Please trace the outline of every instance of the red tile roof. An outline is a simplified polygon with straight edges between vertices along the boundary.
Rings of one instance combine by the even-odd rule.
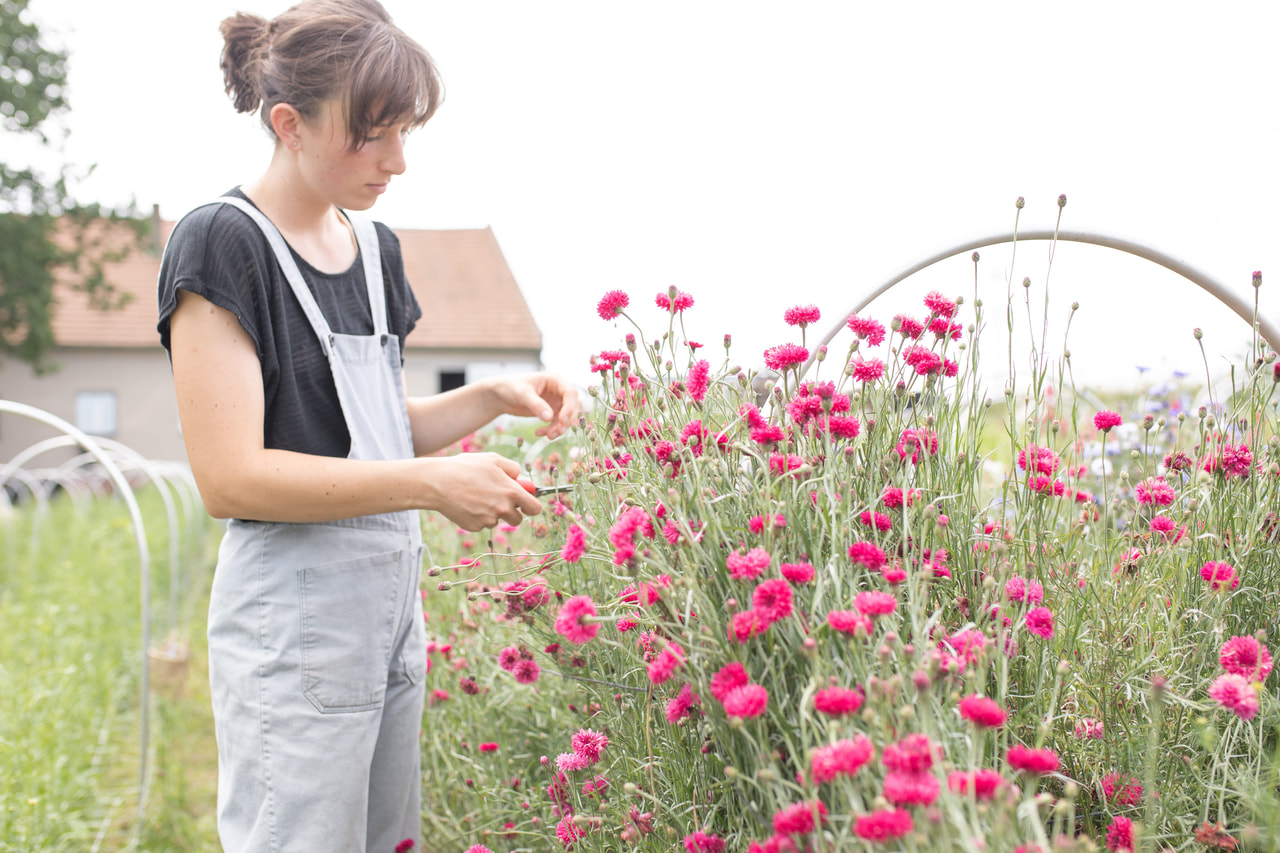
[[[509,268],[491,228],[453,230],[394,230],[401,242],[407,276],[423,309],[423,316],[405,346],[420,349],[486,349],[540,351],[541,333]],[[88,298],[70,287],[71,274],[61,270],[53,291],[57,302],[53,318],[54,337],[60,347],[158,347],[156,286],[160,265],[160,255],[141,246],[131,251],[123,261],[106,264],[105,277],[121,293],[130,294],[129,302],[121,309],[103,312],[90,307]],[[160,221],[160,237],[166,241],[175,223]],[[108,245],[116,245],[129,234],[123,227]]]

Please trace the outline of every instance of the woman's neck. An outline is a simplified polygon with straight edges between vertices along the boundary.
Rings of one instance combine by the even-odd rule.
[[[293,159],[277,148],[269,167],[259,178],[239,188],[278,229],[292,248],[317,270],[328,273],[342,273],[353,264],[357,256],[356,242],[350,226],[335,205],[311,191],[293,166]]]

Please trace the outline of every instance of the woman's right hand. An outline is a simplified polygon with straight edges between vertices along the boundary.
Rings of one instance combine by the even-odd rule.
[[[429,486],[434,496],[429,508],[441,513],[462,528],[471,531],[494,527],[503,522],[517,526],[524,516],[540,514],[543,505],[527,491],[517,479],[521,472],[519,464],[495,453],[467,453],[445,457],[426,457],[422,461],[430,465]]]

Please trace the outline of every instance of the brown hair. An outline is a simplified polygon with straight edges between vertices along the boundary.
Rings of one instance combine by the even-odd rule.
[[[414,128],[423,125],[433,114],[444,96],[439,74],[432,59],[420,45],[395,26],[378,0],[304,0],[270,21],[243,11],[222,21],[220,30],[225,42],[220,62],[227,91],[239,112],[260,111],[261,121],[274,134],[269,113],[276,104],[289,103],[307,120],[316,119],[325,101],[337,98],[345,114],[350,148],[357,149],[374,128],[402,120]]]

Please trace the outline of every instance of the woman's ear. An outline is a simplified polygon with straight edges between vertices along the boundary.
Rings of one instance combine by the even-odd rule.
[[[299,148],[301,144],[300,127],[302,120],[300,113],[293,107],[286,103],[278,103],[271,108],[269,115],[272,127],[278,140],[287,147],[295,150]]]

